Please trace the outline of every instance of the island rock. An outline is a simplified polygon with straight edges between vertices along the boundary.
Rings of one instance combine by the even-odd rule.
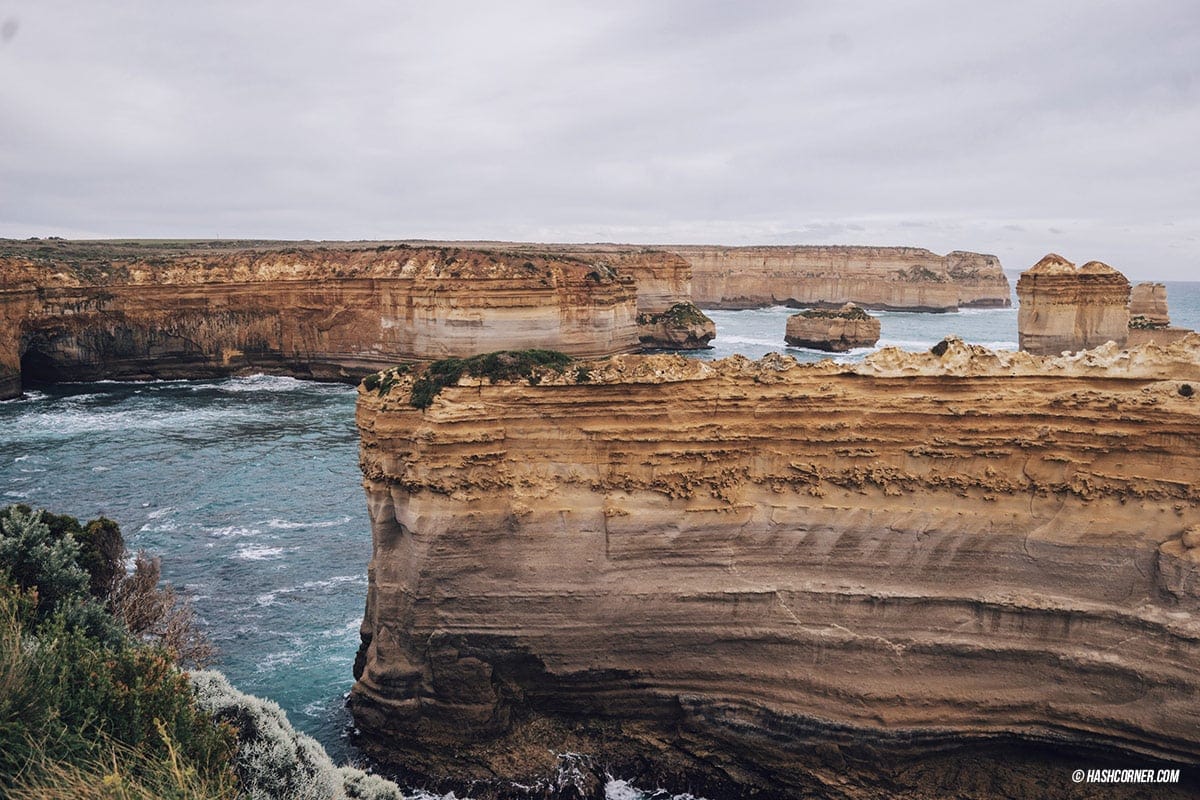
[[[790,346],[834,352],[845,352],[853,348],[874,347],[879,340],[881,325],[878,319],[869,315],[855,304],[847,304],[837,311],[813,309],[789,317],[786,324],[785,341]]]

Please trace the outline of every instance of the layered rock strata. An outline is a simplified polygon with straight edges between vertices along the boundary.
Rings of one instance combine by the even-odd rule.
[[[837,311],[810,310],[789,317],[786,324],[785,341],[789,346],[815,349],[832,352],[845,352],[853,348],[872,347],[878,342],[882,325],[878,319],[867,314],[855,304],[847,304]]]
[[[543,252],[589,258],[622,258],[620,265],[639,285],[639,311],[659,312],[672,303],[689,299],[701,308],[740,309],[778,305],[839,307],[849,301],[868,308],[916,311],[952,311],[960,307],[1008,307],[1011,303],[1009,282],[996,256],[954,250],[943,257],[923,248],[850,246],[775,246],[735,247],[708,245],[665,245],[654,248],[614,244],[529,244],[505,242],[438,243],[522,252]]]
[[[637,288],[639,340],[647,350],[683,350],[704,349],[716,334],[715,323],[690,301],[692,293],[692,266],[678,254],[666,250],[614,244],[541,244],[482,241],[466,243],[473,247],[512,253],[540,253],[562,258],[580,259],[610,269],[616,274],[632,278]]]
[[[199,378],[257,369],[321,379],[354,379],[404,358],[434,359],[502,349],[549,348],[584,357],[638,350],[635,284],[603,265],[577,260],[452,249],[379,246],[371,248],[300,248],[144,256],[119,250],[105,259],[83,260],[53,253],[48,257],[10,257],[0,260],[0,390],[0,398],[19,395],[21,375],[33,381],[88,380],[103,378]]]
[[[585,752],[606,769],[722,797],[1074,797],[1069,769],[1100,764],[1200,764],[1200,535],[1200,469],[1200,337],[1122,352],[1113,345],[1058,359],[989,351],[950,339],[924,355],[884,349],[859,365],[799,365],[785,356],[704,362],[672,356],[621,356],[510,384],[463,378],[421,412],[410,406],[411,376],[359,395],[357,419],[374,546],[351,708],[367,751],[431,782],[475,783],[472,797],[555,768],[553,751]],[[1156,796],[1186,796],[1192,786],[1156,786]]]
[[[1011,301],[1009,283],[996,256],[957,251],[941,256],[921,248],[896,247],[820,246],[730,247],[704,246],[677,246],[669,248],[689,261],[692,267],[692,300],[703,308],[750,308],[774,305],[839,307],[849,301],[867,308],[918,311],[953,311],[960,307],[1008,307]]]
[[[1049,254],[1020,275],[1017,286],[1019,302],[1018,331],[1020,349],[1035,354],[1051,355],[1093,348],[1111,341],[1122,347],[1128,339],[1130,283],[1120,272],[1098,261],[1091,261],[1079,268],[1058,254]]]

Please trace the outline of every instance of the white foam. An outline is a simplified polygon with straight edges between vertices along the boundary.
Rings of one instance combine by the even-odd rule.
[[[292,521],[276,518],[269,520],[264,524],[268,527],[274,529],[289,530],[311,528],[327,528],[340,526],[351,522],[353,518],[349,516],[346,516],[333,520],[301,522],[297,521]]]
[[[267,547],[256,545],[243,545],[238,548],[231,558],[247,561],[257,561],[273,559],[279,557],[283,552],[283,548],[271,547]]]

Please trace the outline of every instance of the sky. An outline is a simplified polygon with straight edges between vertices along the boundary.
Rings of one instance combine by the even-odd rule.
[[[1101,259],[1137,279],[1200,280],[1200,4],[1187,0],[991,2],[806,2],[681,0],[501,2],[75,0],[0,0],[0,236],[336,239],[452,238],[579,242],[904,245],[994,253],[1007,269],[1024,269],[1052,250],[1078,263]]]

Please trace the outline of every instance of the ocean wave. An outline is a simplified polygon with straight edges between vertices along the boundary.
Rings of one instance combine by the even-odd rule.
[[[718,333],[718,338],[713,340],[713,345],[728,345],[747,344],[772,348],[781,349],[786,346],[781,337],[778,339],[770,339],[733,335],[721,337]]]
[[[312,528],[327,528],[340,526],[351,522],[353,518],[347,515],[334,520],[316,521],[304,522],[292,521],[276,518],[271,519],[263,523],[268,527],[273,529],[288,530],[292,530]]]
[[[270,606],[276,604],[280,597],[292,594],[317,592],[337,586],[346,585],[367,585],[367,576],[363,574],[336,576],[321,580],[307,581],[295,586],[281,588],[257,595],[256,603],[261,606]],[[356,627],[359,622],[355,622]]]
[[[245,561],[258,561],[274,559],[282,555],[285,549],[278,547],[269,547],[258,545],[244,545],[238,547],[231,557],[233,559]]]
[[[262,533],[261,529],[248,526],[231,525],[216,528],[204,529],[206,535],[212,538],[238,538],[248,536],[258,535]]]

